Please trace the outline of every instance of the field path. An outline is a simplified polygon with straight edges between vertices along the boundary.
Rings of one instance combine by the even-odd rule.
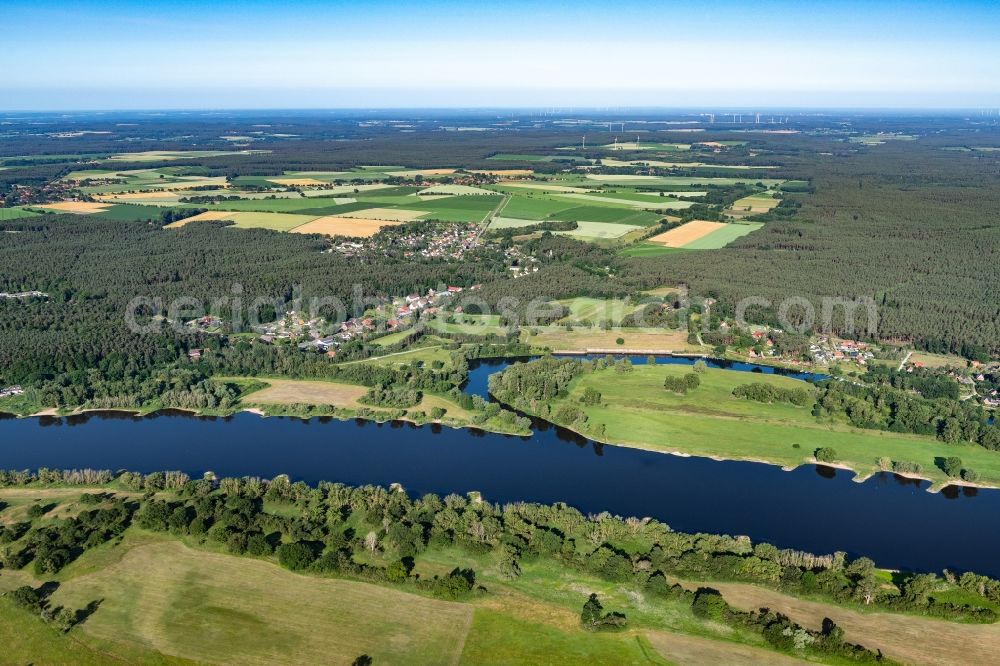
[[[500,213],[510,200],[511,196],[508,194],[504,194],[502,199],[499,204],[484,217],[481,223],[480,229],[476,237],[477,240],[493,221]]]
[[[905,365],[914,352],[908,350],[905,356],[900,363],[897,371],[901,371],[904,369]]]

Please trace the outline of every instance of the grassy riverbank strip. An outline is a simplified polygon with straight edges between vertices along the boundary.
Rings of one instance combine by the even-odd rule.
[[[625,371],[612,367],[584,373],[573,379],[562,394],[540,403],[510,402],[511,406],[607,444],[716,459],[762,462],[792,469],[800,465],[817,462],[814,454],[823,447],[835,450],[834,465],[854,471],[861,480],[880,470],[879,458],[920,463],[922,470],[918,477],[931,481],[935,490],[947,484],[971,485],[946,475],[939,467],[945,458],[955,456],[980,473],[979,487],[1000,487],[1000,454],[972,444],[949,444],[924,436],[855,428],[841,421],[814,417],[809,407],[783,402],[764,403],[734,397],[733,390],[739,385],[758,383],[780,389],[813,391],[809,383],[783,376],[708,368],[699,371],[699,386],[684,393],[664,389],[666,378],[681,378],[694,372],[692,367],[680,365],[634,365]],[[599,401],[588,400],[584,395],[599,395]]]

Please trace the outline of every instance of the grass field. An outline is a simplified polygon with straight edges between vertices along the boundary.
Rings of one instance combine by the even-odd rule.
[[[1000,482],[1000,454],[971,444],[945,444],[929,437],[859,429],[835,422],[818,422],[807,407],[798,407],[785,403],[766,404],[734,398],[731,391],[737,385],[752,382],[763,382],[789,388],[809,388],[807,383],[776,375],[751,375],[735,371],[709,369],[701,375],[701,386],[684,396],[662,389],[666,375],[680,376],[691,371],[687,366],[655,365],[635,367],[632,372],[611,378],[612,370],[585,375],[576,380],[566,400],[575,400],[588,385],[602,392],[602,405],[583,407],[591,424],[605,424],[606,440],[616,444],[720,458],[765,461],[785,466],[795,466],[809,461],[816,448],[827,446],[836,450],[838,462],[864,475],[877,470],[878,457],[917,462],[923,466],[923,475],[938,483],[948,478],[934,465],[937,458],[959,456],[968,467],[979,471],[984,482]]]
[[[556,351],[585,351],[589,349],[617,349],[623,351],[633,350],[684,351],[698,348],[688,344],[686,332],[665,330],[661,328],[648,328],[623,329],[618,331],[576,327],[571,332],[560,326],[543,326],[522,329],[522,341],[540,347],[547,347]],[[616,343],[619,338],[623,340],[623,344]],[[532,335],[535,330],[537,334]]]
[[[552,233],[561,235],[565,235],[584,240],[593,240],[616,239],[621,237],[632,231],[642,229],[642,226],[608,222],[578,221],[576,229],[569,231],[557,231]]]
[[[0,222],[4,221],[35,217],[40,214],[31,210],[27,210],[22,207],[14,207],[8,208],[0,207]]]
[[[658,198],[649,198],[641,200],[617,197],[602,196],[594,194],[570,194],[557,195],[561,198],[635,208],[661,210],[677,210],[689,208],[693,203],[675,200],[668,197]]]
[[[685,248],[678,248],[668,247],[657,243],[653,243],[646,241],[625,248],[621,250],[620,254],[627,256],[647,257],[671,254],[677,252],[685,251]]]
[[[601,299],[584,297],[565,299],[557,301],[568,309],[569,314],[557,323],[578,322],[587,322],[596,325],[608,320],[618,323],[627,315],[642,307],[641,305],[623,300],[613,299]]]
[[[764,664],[775,666],[791,666],[810,663],[791,656],[776,653],[769,650],[737,643],[681,634],[661,632],[648,632],[647,638],[652,647],[671,664],[682,664],[686,666],[758,666]]]
[[[189,549],[176,541],[163,541],[132,547],[118,562],[62,583],[53,599],[78,608],[96,598],[103,599],[100,610],[82,627],[86,634],[105,641],[123,643],[135,649],[152,649],[170,655],[214,663],[271,664],[350,663],[360,654],[369,654],[377,663],[456,664],[472,615],[470,606],[433,600],[386,588],[347,581],[300,576],[268,563]]]
[[[660,185],[676,186],[707,185],[732,185],[746,183],[755,183],[760,182],[767,186],[779,185],[784,181],[777,179],[764,179],[749,177],[702,177],[668,176],[628,175],[617,175],[587,174],[588,179],[604,183],[634,186],[639,185],[655,186]]]

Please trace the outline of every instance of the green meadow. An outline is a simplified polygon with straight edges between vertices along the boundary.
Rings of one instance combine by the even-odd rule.
[[[837,452],[836,460],[863,475],[877,470],[879,457],[922,464],[924,476],[938,483],[948,479],[936,464],[937,459],[958,455],[966,466],[977,470],[985,483],[1000,483],[1000,454],[975,445],[947,444],[930,437],[853,428],[843,423],[813,418],[810,408],[784,403],[767,404],[735,398],[731,393],[736,386],[757,381],[785,388],[810,388],[806,382],[777,375],[757,374],[711,368],[700,374],[701,385],[683,395],[663,389],[666,376],[682,376],[693,371],[689,365],[641,365],[622,375],[609,368],[576,378],[567,397],[553,401],[553,409],[566,402],[578,404],[588,416],[587,435],[600,423],[605,429],[604,441],[620,445],[728,459],[755,460],[791,467],[810,461],[816,448],[831,447]],[[600,405],[579,405],[579,398],[588,387],[601,392]]]

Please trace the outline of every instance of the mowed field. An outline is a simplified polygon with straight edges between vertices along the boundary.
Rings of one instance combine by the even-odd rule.
[[[244,395],[241,401],[249,405],[313,405],[352,409],[367,407],[377,413],[381,410],[364,405],[358,401],[368,391],[368,387],[317,380],[292,380],[269,378],[257,378],[253,380],[267,383],[269,387]],[[434,407],[443,408],[449,419],[462,419],[468,417],[469,413],[454,402],[441,396],[424,393],[420,402],[411,409],[427,412]],[[413,355],[401,355],[400,359],[410,360]]]
[[[617,331],[576,327],[572,331],[568,331],[562,326],[544,326],[522,329],[521,341],[540,347],[547,347],[554,351],[578,351],[615,349],[621,352],[654,350],[662,352],[674,352],[689,351],[699,349],[687,343],[687,333],[683,331],[671,331],[660,328],[630,328]],[[619,339],[623,340],[622,344],[618,344]]]
[[[351,663],[358,655],[367,654],[377,663],[457,664],[472,617],[471,606],[435,600],[391,589],[349,581],[298,575],[266,562],[194,550],[176,541],[154,541],[128,549],[118,562],[64,581],[52,599],[57,603],[79,608],[96,599],[102,599],[99,611],[89,618],[81,631],[104,641],[122,643],[204,663],[248,664]],[[85,571],[88,558],[82,558],[73,568]]]
[[[275,379],[269,378],[261,380],[267,383],[268,387],[244,396],[244,402],[268,404],[325,404],[340,407],[354,407],[358,405],[357,400],[367,392],[367,387],[321,381]]]

